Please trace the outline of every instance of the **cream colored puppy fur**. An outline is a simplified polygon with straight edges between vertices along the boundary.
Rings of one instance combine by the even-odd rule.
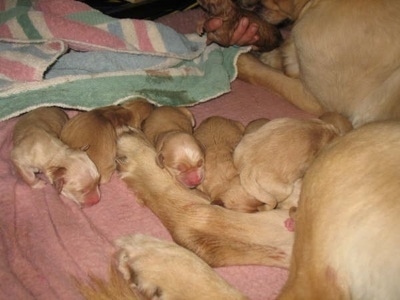
[[[193,251],[201,257],[209,264],[215,266],[238,264],[266,264],[278,266],[287,266],[290,255],[293,233],[286,228],[285,222],[289,217],[288,210],[275,210],[253,214],[241,213],[226,209],[216,205],[210,205],[209,200],[192,189],[188,189],[180,184],[164,169],[160,169],[155,162],[156,153],[153,147],[140,131],[125,133],[118,139],[118,168],[121,177],[136,194],[138,199],[153,211],[170,232],[175,241]]]
[[[239,174],[233,162],[233,151],[242,138],[245,127],[240,122],[217,116],[206,118],[198,127],[194,133],[195,138],[204,146],[205,152],[205,173],[204,180],[197,188],[209,195],[214,204],[218,204],[233,210],[245,212],[252,212],[257,211],[257,207],[263,204],[245,191],[240,182]]]
[[[193,188],[202,182],[204,175],[204,155],[203,150],[200,144],[193,136],[193,129],[195,125],[195,119],[189,109],[182,107],[177,107],[163,106],[155,109],[143,123],[142,130],[154,146],[157,152],[156,161],[160,168],[165,168],[175,179],[186,187]]]
[[[36,175],[39,173],[43,173],[59,192],[66,197],[73,200],[79,204],[85,206],[89,206],[97,203],[100,199],[100,193],[98,187],[100,177],[96,167],[85,152],[81,150],[73,150],[58,139],[62,128],[68,120],[68,117],[63,110],[55,107],[44,107],[35,109],[20,117],[14,129],[13,138],[13,148],[11,152],[11,158],[18,172],[24,180],[27,183],[34,188],[41,188],[47,183]]]
[[[70,147],[76,149],[80,149],[85,148],[88,155],[95,164],[100,174],[102,184],[109,181],[116,167],[116,146],[118,133],[122,132],[128,128],[129,123],[132,119],[132,115],[130,111],[121,106],[111,105],[94,109],[90,111],[78,113],[66,123],[61,132],[60,139]]]
[[[238,60],[239,78],[244,80],[273,90],[300,108],[317,115],[327,111],[337,112],[349,118],[355,127],[375,120],[398,119],[400,115],[400,42],[400,1],[396,0],[311,0],[261,0],[267,21],[276,24],[285,19],[293,20],[294,24],[290,36],[278,50],[266,53],[263,60],[274,67],[269,67],[250,54],[242,54]],[[242,0],[243,4],[250,0]]]
[[[301,179],[308,168],[324,146],[340,135],[340,130],[333,125],[317,119],[305,120],[287,118],[273,119],[259,128],[245,135],[236,148],[233,155],[235,164],[240,175],[240,181],[244,189],[251,195],[265,205],[257,208],[261,210],[269,210],[277,207],[288,209],[292,206],[296,206],[301,185]],[[336,118],[346,121],[343,117],[337,115]]]
[[[129,110],[132,114],[132,116],[131,120],[128,124],[128,126],[136,128],[141,128],[142,125],[144,121],[151,113],[154,110],[155,106],[143,98],[135,98],[133,99],[127,100],[121,103],[120,105],[125,108]]]

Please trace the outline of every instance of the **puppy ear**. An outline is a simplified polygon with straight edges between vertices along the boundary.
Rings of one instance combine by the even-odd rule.
[[[196,125],[196,121],[193,114],[192,113],[188,108],[184,107],[178,107],[176,108],[180,111],[186,116],[190,119],[192,127],[194,128]]]
[[[164,154],[163,156],[162,152],[158,152],[160,153],[157,153],[156,159],[156,163],[159,167],[163,169],[165,167],[164,162]]]
[[[115,160],[117,163],[118,164],[126,164],[128,159],[127,160],[127,156],[119,156],[115,158]]]
[[[221,199],[217,198],[218,199],[214,199],[210,204],[213,205],[222,206],[220,207],[225,207],[225,205],[223,201]]]
[[[341,136],[347,133],[353,129],[352,123],[349,120],[349,119],[338,113],[334,112],[326,112],[319,117],[319,119],[325,122],[334,126],[339,130]]]
[[[48,177],[52,178],[52,183],[55,188],[58,192],[59,194],[62,191],[64,183],[65,183],[64,176],[66,172],[66,168],[64,167],[52,167],[49,171],[50,176]]]
[[[91,147],[89,146],[91,145],[87,144],[85,145],[81,147],[80,146],[80,150],[87,152],[86,151]]]

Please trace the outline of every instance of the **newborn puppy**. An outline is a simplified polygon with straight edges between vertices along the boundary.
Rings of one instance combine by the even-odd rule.
[[[144,120],[149,116],[154,109],[155,106],[143,98],[133,98],[135,99],[128,100],[121,103],[120,106],[121,106],[129,110],[132,114],[131,120],[128,125],[135,128],[140,129]]]
[[[280,45],[283,40],[280,31],[274,26],[268,23],[255,13],[242,8],[231,0],[198,0],[198,2],[208,13],[208,17],[218,17],[222,19],[223,23],[221,27],[215,31],[208,33],[208,37],[222,46],[230,46],[230,41],[237,24],[241,18],[246,17],[249,19],[250,23],[255,23],[259,26],[258,33],[260,38],[253,46],[257,46],[259,51],[264,52],[270,51]],[[204,33],[203,30],[204,21],[199,23],[197,31],[200,35]]]
[[[205,173],[204,180],[198,187],[198,189],[209,195],[214,204],[218,204],[232,210],[244,212],[252,212],[257,211],[257,207],[263,204],[245,191],[240,182],[239,174],[233,162],[233,151],[242,138],[245,128],[240,122],[217,116],[206,118],[195,131],[194,135],[197,139],[204,146],[205,152]]]
[[[164,168],[179,182],[185,186],[193,189],[203,181],[204,173],[204,155],[202,147],[198,141],[193,137],[193,129],[195,122],[193,115],[187,108],[181,107],[162,106],[155,109],[144,122],[142,128],[145,135],[154,146],[157,152],[156,161],[159,167]]]
[[[84,151],[71,149],[58,139],[63,126],[67,122],[68,117],[63,110],[55,107],[38,108],[22,116],[17,123],[14,129],[13,138],[13,148],[11,152],[11,159],[18,172],[27,184],[34,188],[41,188],[47,183],[42,179],[35,175],[39,173],[43,173],[54,187],[64,196],[84,206],[89,206],[97,203],[100,199],[100,195],[98,185],[100,177],[95,165]]]
[[[90,111],[79,113],[68,121],[63,128],[61,132],[60,139],[70,147],[76,149],[81,149],[85,148],[89,157],[95,164],[100,174],[101,178],[100,183],[105,183],[109,181],[116,167],[115,156],[116,158],[116,144],[118,134],[127,130],[129,124],[132,119],[132,113],[127,109],[121,106],[113,105],[94,109]]]
[[[302,183],[297,180],[302,178],[307,169],[324,146],[343,133],[335,126],[318,119],[304,120],[281,118],[270,121],[258,129],[244,136],[234,152],[234,162],[240,174],[240,180],[247,192],[266,205],[258,209],[289,208],[297,203],[298,196],[286,203],[285,202],[292,193],[298,195]],[[330,121],[338,121],[347,122],[343,117],[338,114]]]

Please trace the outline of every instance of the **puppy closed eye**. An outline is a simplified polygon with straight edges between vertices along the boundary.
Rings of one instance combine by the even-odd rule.
[[[187,166],[188,165],[182,164],[178,164],[176,167],[177,170],[182,173],[186,172],[191,168]]]
[[[202,167],[204,163],[204,160],[202,159],[200,159],[197,164],[197,167]]]

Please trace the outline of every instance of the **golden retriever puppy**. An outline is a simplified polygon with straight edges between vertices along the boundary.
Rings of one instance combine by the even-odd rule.
[[[79,113],[68,121],[62,129],[60,137],[62,141],[72,148],[77,149],[85,148],[89,157],[95,164],[101,176],[100,183],[103,184],[109,181],[116,167],[116,146],[118,133],[127,130],[129,123],[132,119],[132,115],[130,111],[123,107],[114,105],[94,109],[90,111]]]
[[[400,286],[397,281],[400,276],[400,258],[398,254],[400,242],[399,216],[400,212],[399,190],[400,172],[400,123],[387,121],[368,124],[337,139],[325,148],[306,172],[296,218],[296,232],[288,280],[278,299],[283,300],[305,299],[316,300],[380,299],[397,300],[400,294]],[[213,290],[208,294],[208,281],[215,277],[210,275],[211,269],[199,268],[195,278],[191,277],[194,273],[192,266],[198,263],[199,257],[186,255],[180,265],[181,251],[171,246],[168,252],[164,252],[165,245],[141,241],[142,237],[133,238],[127,237],[124,243],[120,243],[121,251],[125,251],[127,256],[139,260],[137,264],[122,256],[120,263],[128,265],[132,274],[139,274],[137,281],[142,288],[157,286],[157,294],[168,295],[180,291],[185,294],[185,299],[198,299],[199,291],[203,292],[203,299],[231,299],[225,296],[230,286],[221,287],[220,292]],[[158,262],[165,253],[164,261],[175,261],[174,268]],[[158,254],[154,266],[152,258],[146,255],[146,251]],[[182,282],[182,278],[192,278],[195,282]],[[229,230],[230,226],[223,218],[224,228]],[[256,229],[260,235],[263,227]],[[254,217],[260,214],[246,214]],[[239,235],[241,228],[236,228]],[[155,271],[158,276],[151,276]],[[193,285],[201,287],[196,290]]]
[[[131,127],[137,128],[141,128],[143,122],[151,113],[154,110],[155,106],[146,100],[146,99],[138,97],[130,100],[125,101],[120,104],[123,107],[127,109],[132,113],[132,117],[130,122],[127,124]]]
[[[279,46],[283,40],[280,32],[278,28],[272,25],[255,13],[242,8],[236,3],[231,0],[199,0],[198,2],[203,9],[208,13],[208,17],[217,17],[221,18],[223,22],[221,27],[209,34],[208,38],[212,39],[215,42],[223,46],[229,46],[232,35],[237,26],[237,24],[242,17],[247,17],[252,23],[256,23],[258,26],[258,32],[259,38],[255,44],[258,50],[262,52],[271,50]],[[197,31],[201,36],[203,33],[203,27],[204,21],[201,21],[198,25]]]
[[[68,121],[68,117],[62,109],[54,107],[43,107],[31,111],[20,117],[14,128],[13,137],[13,148],[11,152],[11,159],[18,172],[27,184],[34,188],[42,188],[47,182],[36,175],[43,173],[49,181],[61,194],[83,206],[89,206],[97,203],[100,199],[100,194],[98,186],[99,182],[99,174],[95,165],[89,158],[86,152],[78,149],[74,150],[70,148],[59,139],[60,133],[64,125]]]
[[[134,131],[130,133],[124,133],[118,140],[118,170],[121,177],[134,192],[140,201],[150,209],[157,216],[170,232],[175,242],[193,251],[212,266],[220,266],[236,264],[264,264],[284,267],[288,265],[293,240],[293,232],[287,228],[285,223],[289,218],[288,210],[274,210],[252,214],[242,213],[226,209],[217,205],[211,205],[208,199],[202,196],[193,189],[188,189],[172,178],[166,170],[158,167],[155,160],[156,152],[153,146],[140,131]]]
[[[340,130],[333,125],[317,119],[303,120],[287,118],[273,119],[256,130],[245,135],[234,151],[234,163],[240,175],[240,181],[244,189],[258,200],[265,204],[257,208],[261,210],[269,210],[277,207],[287,209],[296,204],[297,199],[292,197],[292,201],[286,201],[292,193],[298,194],[301,187],[301,179],[307,169],[324,146],[340,135]],[[337,114],[337,118],[343,118]]]
[[[164,168],[180,183],[189,188],[193,188],[200,184],[203,180],[204,174],[204,153],[201,145],[193,136],[193,129],[195,125],[195,119],[189,109],[182,107],[176,107],[164,106],[162,107],[157,107],[148,117],[143,123],[142,130],[154,146],[157,152],[156,161],[160,168]]]
[[[234,165],[233,160],[233,151],[242,138],[245,128],[240,122],[217,116],[213,116],[204,120],[197,128],[194,133],[195,138],[204,146],[205,156],[205,174],[203,182],[197,188],[210,196],[213,204],[217,204],[233,210],[245,212],[252,212],[257,211],[257,207],[263,204],[245,191],[241,185],[238,171]]]
[[[239,78],[254,84],[261,85],[273,90],[303,110],[319,115],[326,111],[337,112],[347,117],[355,127],[376,120],[398,119],[400,115],[400,43],[397,38],[400,34],[400,2],[396,0],[367,0],[363,1],[353,0],[344,1],[340,0],[261,0],[264,16],[273,25],[287,19],[294,21],[290,36],[277,51],[264,54],[264,61],[273,65],[282,65],[283,70],[277,70],[266,65],[250,54],[242,54],[238,60]],[[281,63],[274,63],[277,59]]]

